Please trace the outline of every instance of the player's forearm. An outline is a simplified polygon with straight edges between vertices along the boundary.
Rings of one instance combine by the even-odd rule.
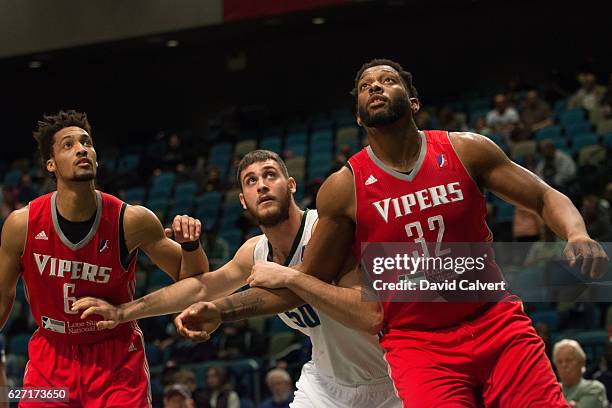
[[[315,307],[330,317],[348,327],[374,334],[379,332],[382,327],[382,311],[378,303],[363,299],[362,291],[358,289],[341,287],[325,283],[311,276],[298,272],[291,276],[287,283],[287,287],[295,293],[307,303]]]
[[[270,315],[280,313],[294,308],[306,303],[294,293],[288,289],[272,289],[252,288],[247,290],[239,292],[221,299],[214,301],[221,314],[221,318],[223,322],[241,320],[253,317]]]
[[[171,285],[158,290],[132,302],[126,303],[119,306],[119,322],[121,323],[148,317],[177,313],[183,310],[195,302],[202,300],[205,296],[205,288],[201,281],[200,276],[189,277]]]
[[[540,214],[546,223],[557,235],[566,240],[576,236],[588,235],[584,221],[581,215],[569,198],[557,191],[551,188],[544,193],[542,202],[543,202]]]
[[[190,251],[183,249],[181,251],[181,264],[178,276],[177,277],[177,281],[203,273],[209,272],[209,265],[207,257],[200,244],[197,249]]]

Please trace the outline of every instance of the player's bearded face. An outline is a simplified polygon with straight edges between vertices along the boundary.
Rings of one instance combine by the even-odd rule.
[[[389,97],[389,102],[383,106],[375,109],[370,109],[367,104],[367,102],[358,104],[358,113],[364,125],[368,127],[376,127],[388,125],[394,123],[405,115],[410,109],[410,102],[407,94],[403,92]]]
[[[248,203],[247,201],[247,209],[251,215],[255,218],[258,224],[264,227],[271,227],[275,226],[289,218],[289,208],[292,195],[289,188],[286,184],[283,192],[277,193],[272,203],[266,204],[264,208],[256,204]]]

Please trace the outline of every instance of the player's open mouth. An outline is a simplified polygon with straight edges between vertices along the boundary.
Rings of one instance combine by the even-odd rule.
[[[257,204],[260,205],[269,202],[274,201],[274,198],[270,196],[264,196],[259,199]]]
[[[381,96],[372,96],[368,102],[368,107],[370,108],[374,108],[379,107],[383,105],[387,102],[387,99]]]
[[[77,166],[82,167],[89,166],[92,164],[90,160],[88,159],[83,158],[83,159],[78,160],[76,163]]]

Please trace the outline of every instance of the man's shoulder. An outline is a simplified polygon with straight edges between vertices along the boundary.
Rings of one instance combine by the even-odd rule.
[[[597,380],[591,380],[583,379],[579,385],[579,390],[585,392],[591,393],[602,392],[606,393],[606,389],[603,383]]]

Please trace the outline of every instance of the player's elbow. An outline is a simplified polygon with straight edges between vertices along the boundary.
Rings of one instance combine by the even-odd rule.
[[[367,319],[365,319],[366,324],[364,328],[367,333],[371,334],[377,334],[381,331],[383,327],[384,315],[382,308],[378,303],[375,307],[369,308],[367,315]]]

